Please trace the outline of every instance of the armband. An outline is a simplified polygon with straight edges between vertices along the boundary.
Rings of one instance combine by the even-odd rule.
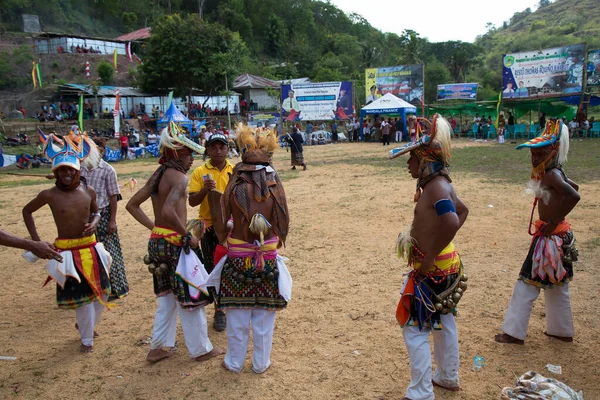
[[[101,215],[101,213],[99,212],[94,213],[90,214],[93,216],[97,216],[100,217]]]
[[[434,207],[438,216],[441,216],[449,212],[451,212],[456,213],[456,209],[454,203],[449,199],[442,199],[437,201],[434,205]]]

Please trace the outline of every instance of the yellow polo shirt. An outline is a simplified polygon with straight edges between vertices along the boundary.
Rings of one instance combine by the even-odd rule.
[[[204,185],[204,181],[203,177],[208,174],[211,174],[212,178],[216,183],[216,189],[223,193],[229,181],[230,175],[233,171],[233,164],[226,159],[224,168],[221,171],[212,165],[210,159],[203,165],[195,169],[190,180],[189,193],[196,193],[201,191]],[[199,219],[203,220],[206,226],[212,226],[212,223],[207,195],[199,206]]]

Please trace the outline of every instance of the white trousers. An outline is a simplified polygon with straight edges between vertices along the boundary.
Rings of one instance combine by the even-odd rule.
[[[511,336],[521,340],[525,340],[527,334],[528,324],[530,317],[533,304],[539,295],[540,291],[539,287],[526,283],[521,280],[517,280],[505,318],[502,328],[503,332]],[[570,302],[570,296],[568,284],[544,290],[546,313],[546,334],[564,337],[574,337],[574,331],[573,320]]]
[[[82,344],[85,346],[93,346],[93,337],[95,328],[99,321],[105,306],[101,304],[98,300],[92,302],[76,309],[76,319],[80,333]],[[107,300],[108,296],[104,295],[102,298],[103,302]]]
[[[226,313],[227,323],[227,340],[228,346],[224,361],[225,366],[228,370],[238,373],[243,369],[248,347],[250,327],[252,327],[253,346],[252,361],[252,370],[256,373],[262,373],[266,371],[271,364],[270,356],[272,348],[272,344],[275,321],[275,311],[270,311],[262,309],[235,309],[229,308]]]
[[[406,391],[405,397],[415,400],[431,400],[435,398],[433,390],[432,377],[432,367],[431,352],[428,337],[431,331],[433,335],[434,347],[434,357],[437,367],[433,377],[436,382],[446,387],[459,387],[459,357],[458,334],[453,314],[441,315],[442,330],[433,330],[426,328],[421,331],[415,326],[405,326],[402,330],[405,343],[410,358],[411,368],[411,381]]]
[[[158,297],[158,306],[155,315],[152,340],[151,349],[160,349],[164,347],[173,347],[175,344],[175,340],[177,325],[177,315],[179,314],[185,342],[186,346],[191,357],[195,358],[208,353],[213,349],[213,347],[208,337],[208,332],[205,309],[204,307],[198,307],[191,310],[183,309],[172,293],[167,295]]]

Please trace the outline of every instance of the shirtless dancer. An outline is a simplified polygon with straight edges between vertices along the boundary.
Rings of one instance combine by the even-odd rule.
[[[411,381],[405,395],[404,400],[434,399],[433,385],[452,391],[459,391],[459,354],[458,335],[455,322],[456,305],[466,287],[466,278],[463,274],[463,266],[452,240],[467,218],[468,209],[456,194],[447,169],[450,152],[451,127],[447,121],[436,113],[431,124],[428,120],[412,121],[415,133],[414,142],[390,151],[390,158],[410,152],[410,157],[407,162],[409,172],[417,181],[417,191],[414,199],[416,203],[413,222],[409,231],[400,234],[398,238],[398,255],[406,259],[411,270],[403,286],[397,312],[397,318],[402,327],[402,333],[411,363]],[[433,333],[434,353],[437,368],[432,379],[432,364],[428,335]],[[428,133],[420,138],[421,122]]]
[[[155,316],[151,349],[146,358],[148,362],[155,362],[171,356],[172,352],[162,349],[174,346],[177,320],[177,313],[180,316],[185,342],[191,357],[198,361],[204,361],[225,352],[220,349],[213,348],[208,336],[205,307],[208,302],[206,297],[193,298],[190,294],[190,286],[175,273],[182,249],[187,253],[193,248],[198,248],[198,240],[186,230],[187,212],[187,180],[186,173],[193,164],[193,152],[204,154],[204,148],[186,138],[174,125],[163,130],[161,136],[161,165],[144,186],[129,201],[126,208],[137,221],[152,231],[148,246],[150,260],[156,265],[166,264],[168,270],[158,274],[153,274],[154,291],[158,298],[158,306]],[[149,218],[139,206],[151,197],[154,213],[154,222]]]
[[[544,289],[546,312],[546,335],[567,342],[572,342],[574,334],[573,320],[570,303],[569,282],[573,277],[573,262],[578,260],[574,236],[566,217],[579,201],[578,185],[567,177],[562,167],[567,158],[569,143],[568,127],[561,122],[548,122],[544,132],[538,137],[518,146],[517,149],[524,147],[530,148],[531,154],[532,170],[530,187],[535,193],[534,207],[538,207],[538,219],[530,225],[529,232],[533,237],[529,252],[519,274],[502,328],[504,333],[495,336],[495,340],[500,343],[524,344],[527,333],[528,324],[533,304],[540,293],[540,289]]]
[[[82,343],[80,347],[81,352],[93,352],[93,339],[96,335],[94,329],[98,323],[110,291],[109,274],[111,258],[101,243],[97,243],[94,233],[100,217],[96,203],[96,193],[80,176],[80,161],[88,156],[94,145],[89,139],[85,138],[77,145],[67,139],[62,140],[50,135],[44,147],[44,151],[48,157],[52,159],[52,170],[56,178],[56,187],[43,191],[23,208],[23,215],[26,226],[33,240],[40,241],[32,214],[45,205],[50,206],[58,232],[58,237],[53,244],[61,253],[63,261],[52,260],[48,262],[46,269],[49,275],[47,282],[53,279],[57,281],[57,302],[59,308],[76,309],[77,327],[80,331]]]

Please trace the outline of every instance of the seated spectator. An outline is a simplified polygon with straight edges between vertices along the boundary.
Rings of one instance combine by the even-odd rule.
[[[31,167],[34,168],[40,168],[41,164],[41,162],[38,156],[38,154],[37,154],[35,155],[34,155],[32,160],[31,163]]]
[[[26,169],[30,168],[31,164],[29,159],[26,157],[24,153],[22,153],[18,158],[18,160],[16,164],[17,168],[22,169]]]

